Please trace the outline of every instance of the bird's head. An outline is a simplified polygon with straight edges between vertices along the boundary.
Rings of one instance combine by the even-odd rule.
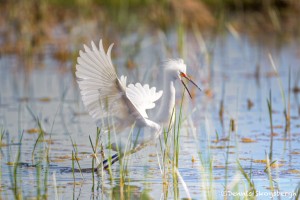
[[[194,85],[201,91],[200,87],[186,74],[186,65],[183,60],[184,59],[170,59],[164,63],[164,66],[167,71],[168,75],[171,76],[174,80],[179,79],[187,91],[190,97],[192,98],[192,97],[186,85],[183,80],[184,79],[188,80],[190,82]]]

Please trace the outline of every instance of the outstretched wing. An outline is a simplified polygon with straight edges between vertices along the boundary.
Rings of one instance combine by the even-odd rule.
[[[103,48],[102,41],[100,39],[99,48],[92,42],[92,49],[84,45],[85,52],[81,51],[77,60],[76,71],[77,80],[82,97],[83,102],[89,113],[97,123],[99,126],[105,126],[101,128],[107,128],[113,124],[117,129],[131,124],[135,121],[144,122],[146,114],[142,114],[144,110],[142,109],[149,109],[149,106],[141,106],[141,103],[136,102],[137,99],[145,99],[144,97],[134,98],[132,97],[137,95],[137,90],[142,95],[145,94],[138,90],[132,88],[135,88],[131,86],[126,89],[126,77],[122,76],[120,81],[118,78],[115,70],[112,64],[111,57],[111,51],[113,44],[109,46],[107,53],[106,54]],[[131,96],[132,98],[127,97],[127,90]]]
[[[156,92],[156,88],[154,87],[150,88],[148,84],[146,84],[143,86],[139,83],[134,84],[136,85],[130,84],[129,84],[126,90],[126,94],[127,96],[135,106],[140,113],[144,118],[148,118],[148,116],[146,112],[147,109],[151,109],[155,107],[155,103],[154,102],[158,100],[162,95],[163,92],[162,91]]]

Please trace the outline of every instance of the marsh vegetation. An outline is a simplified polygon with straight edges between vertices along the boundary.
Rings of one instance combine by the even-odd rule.
[[[55,0],[29,1],[2,1],[0,11],[3,15],[0,19],[0,166],[0,194],[2,199],[149,199],[234,199],[233,194],[240,194],[241,199],[263,199],[271,194],[287,193],[282,198],[299,199],[300,165],[300,149],[299,145],[300,127],[300,81],[299,16],[300,4],[295,0],[246,1],[189,0],[184,3],[175,0],[169,1],[99,1],[95,0],[85,1],[77,0],[59,1]],[[74,73],[76,60],[83,43],[88,43],[92,40],[97,42],[102,38],[106,47],[111,43],[116,43],[111,56],[118,74],[128,76],[128,82],[148,83],[161,89],[160,62],[169,57],[183,57],[188,65],[187,71],[202,89],[201,93],[191,89],[192,101],[178,84],[175,112],[175,122],[172,129],[164,130],[156,145],[149,146],[117,163],[108,170],[94,173],[94,169],[101,160],[103,144],[110,140],[109,135],[102,135],[101,128],[97,128],[83,107]],[[105,151],[107,157],[115,152]]]

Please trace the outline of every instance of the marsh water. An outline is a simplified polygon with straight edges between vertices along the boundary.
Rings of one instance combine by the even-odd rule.
[[[189,84],[194,99],[185,95],[182,108],[183,119],[180,131],[180,144],[178,169],[180,176],[175,177],[171,172],[164,176],[160,169],[162,155],[159,144],[147,147],[129,157],[124,180],[120,184],[120,166],[117,162],[112,168],[112,178],[106,170],[102,176],[89,172],[72,172],[72,168],[81,169],[92,168],[93,151],[89,138],[95,143],[97,130],[93,121],[84,109],[77,84],[74,77],[74,59],[58,60],[53,55],[54,47],[50,44],[42,47],[39,55],[35,55],[29,61],[23,62],[24,56],[16,54],[3,54],[0,58],[0,117],[1,139],[1,185],[0,190],[2,199],[12,199],[19,195],[26,199],[39,198],[44,195],[50,199],[160,199],[189,198],[198,199],[211,198],[215,199],[234,198],[235,194],[244,199],[242,192],[251,191],[249,184],[253,183],[259,199],[271,198],[271,190],[286,193],[281,195],[281,199],[293,199],[300,180],[300,148],[299,144],[300,128],[300,103],[299,99],[300,75],[300,50],[297,42],[257,41],[248,36],[231,34],[230,32],[211,38],[186,31],[183,42],[179,44],[177,30],[171,30],[165,33],[159,31],[142,35],[138,33],[123,36],[117,41],[110,41],[104,38],[105,44],[115,42],[112,59],[119,75],[128,75],[128,82],[148,83],[161,89],[160,62],[169,57],[183,57],[188,65],[187,71],[202,89],[201,93]],[[183,88],[179,82],[176,86],[177,92],[177,109],[179,110]],[[272,112],[273,133],[271,134],[270,116],[267,100],[272,102]],[[285,107],[290,114],[290,126],[286,126],[284,111]],[[272,152],[272,166],[269,171],[266,166],[270,152]],[[69,50],[75,54],[83,47],[71,46]],[[72,152],[77,155],[77,159],[73,159]],[[98,42],[101,38],[91,38]],[[49,166],[45,155],[49,156]],[[25,67],[26,63],[33,67]],[[270,148],[272,137],[274,142]],[[272,65],[276,66],[277,74]],[[42,129],[44,136],[40,137]],[[224,193],[226,187],[228,192]]]

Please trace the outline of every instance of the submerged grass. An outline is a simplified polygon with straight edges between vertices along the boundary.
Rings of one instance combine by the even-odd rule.
[[[182,129],[181,127],[183,122],[183,111],[182,113],[184,98],[184,92],[183,92],[179,109],[179,113],[177,117],[176,110],[174,106],[170,119],[168,127],[163,132],[163,141],[159,139],[160,143],[160,147],[162,158],[162,164],[158,163],[161,170],[163,183],[164,199],[168,198],[170,182],[171,180],[173,184],[173,190],[172,194],[174,199],[180,199],[179,187],[179,183],[181,184],[187,196],[187,199],[192,199],[187,185],[184,180],[179,171],[180,165],[179,161],[180,149],[180,137]]]
[[[197,154],[200,162],[199,163],[199,172],[201,176],[200,184],[203,191],[202,195],[202,199],[206,199],[210,200],[215,199],[216,194],[213,190],[213,181],[214,177],[213,172],[213,157],[211,153],[210,148],[209,126],[207,122],[207,119],[205,119],[205,132],[208,136],[208,138],[205,145],[207,146],[207,152],[203,152],[199,149],[197,149]],[[195,132],[193,132],[193,136],[197,147],[200,148],[199,138],[197,136]]]
[[[296,199],[298,200],[300,197],[300,182],[297,187],[295,189],[295,195],[296,193],[295,198]]]
[[[274,133],[273,128],[273,116],[272,112],[273,114],[272,105],[272,97],[271,90],[269,94],[269,99],[267,99],[268,110],[269,112],[270,128],[271,129],[270,136],[270,146],[269,155],[269,159],[272,163],[273,153],[273,137]]]
[[[6,131],[2,125],[0,128],[0,148],[3,146],[5,146],[5,143],[3,143],[3,139],[6,132]]]
[[[27,109],[36,123],[38,131],[38,136],[33,146],[33,149],[31,154],[32,158],[32,166],[34,166],[36,170],[36,185],[37,189],[36,194],[37,198],[47,198],[48,194],[48,176],[50,164],[50,153],[51,137],[54,124],[57,112],[56,113],[53,121],[52,124],[50,135],[50,141],[48,145],[48,147],[45,141],[45,134],[46,134],[42,126],[42,124],[40,120],[34,113],[32,109],[28,106],[27,105]]]
[[[178,168],[179,166],[179,162],[180,144],[180,135],[182,123],[182,112],[184,97],[185,89],[182,95],[180,107],[179,109],[178,122],[177,122],[176,117],[175,115],[175,119],[174,126],[178,126],[177,127],[177,129],[174,127],[174,141],[173,145],[174,147],[174,151],[173,155],[174,159],[173,161],[175,165],[174,167]],[[171,118],[172,120],[172,117]]]
[[[14,162],[13,169],[13,182],[14,182],[13,186],[13,190],[15,199],[22,199],[22,190],[21,185],[19,185],[17,184],[21,182],[21,177],[18,176],[18,164],[20,163],[21,155],[21,146],[24,132],[22,132],[20,139],[20,144],[17,153],[16,158]]]
[[[272,175],[272,167],[271,167],[274,162],[271,162],[271,158],[270,160],[267,154],[266,155],[266,162],[267,160],[266,165],[267,165],[266,170],[268,176],[269,182],[269,186],[272,193],[274,193],[275,189],[274,191],[274,187],[273,180],[274,182]]]
[[[253,180],[251,180],[251,178],[248,174],[243,168],[238,159],[237,162],[238,169],[246,180],[248,184],[247,193],[249,198],[250,196],[250,199],[255,199],[256,194],[257,196],[257,191]],[[251,176],[251,173],[250,174]]]
[[[91,169],[92,177],[92,192],[94,192],[95,188],[95,171],[97,171],[97,173],[100,177],[104,178],[103,164],[102,164],[105,158],[101,138],[101,129],[97,127],[95,144],[94,146],[91,137],[92,136],[89,136],[90,146],[91,144],[92,150],[92,171]],[[100,145],[100,152],[101,158],[99,161],[97,154],[97,150],[99,147]]]
[[[72,145],[73,149],[72,153],[73,152],[74,157],[72,157],[72,160],[75,160],[79,169],[80,174],[83,180],[84,180],[84,176],[83,176],[81,167],[79,162],[78,153],[77,145],[76,144],[73,140],[70,134],[70,138]]]
[[[2,168],[3,160],[3,156],[4,155],[0,154],[0,196],[2,196],[2,188],[1,190],[2,186]],[[3,143],[3,139],[5,132],[4,128],[1,126],[0,127],[0,149],[2,149]]]
[[[285,123],[286,121],[285,128],[286,131],[290,129],[290,94],[290,84],[291,78],[290,69],[289,67],[288,80],[288,104],[286,101],[286,97],[285,92],[283,88],[283,83],[277,68],[275,64],[274,60],[271,54],[269,54],[269,59],[271,63],[271,65],[277,77],[279,87],[283,103],[284,108],[283,113],[285,117]]]
[[[92,157],[92,172],[91,170],[92,174],[92,192],[94,192],[95,179],[94,175],[95,169],[94,171],[95,167],[94,169],[95,163],[95,159],[97,159],[97,154],[96,150],[97,146],[95,148],[92,142],[91,138],[89,135],[89,139],[92,149],[93,152]],[[73,150],[72,153],[73,155]]]

